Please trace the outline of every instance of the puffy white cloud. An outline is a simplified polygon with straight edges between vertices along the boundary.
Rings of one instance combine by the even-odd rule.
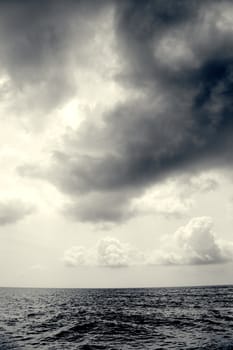
[[[126,266],[135,265],[139,263],[142,263],[143,259],[143,254],[139,252],[128,244],[121,242],[115,238],[107,237],[99,241],[97,249],[97,260],[100,266],[118,267],[122,267]]]
[[[229,242],[217,239],[213,230],[213,221],[211,217],[204,216],[202,217],[196,217],[192,219],[185,225],[177,229],[174,234],[164,236],[160,247],[153,251],[145,252],[130,245],[131,244],[124,243],[113,237],[107,237],[100,239],[94,247],[90,248],[85,248],[81,246],[75,246],[65,251],[63,259],[64,263],[70,267],[74,267],[82,265],[89,266],[98,266],[116,268],[139,265],[189,265],[218,264],[225,263],[233,260],[233,242]]]
[[[80,265],[85,265],[86,263],[87,252],[84,247],[80,246],[74,246],[64,252],[64,255],[63,260],[66,266],[73,267]]]
[[[213,222],[212,218],[203,216],[204,217],[197,217],[190,220],[186,225],[181,227],[172,236],[166,236],[163,243],[163,250],[153,252],[148,259],[148,263],[155,264],[188,264],[192,265],[199,264],[208,264],[223,263],[233,259],[233,249],[228,245],[230,244],[216,239],[213,229]],[[227,243],[229,248],[226,248]]]
[[[99,240],[96,245],[92,248],[85,248],[81,246],[75,246],[65,251],[64,255],[63,260],[67,266],[72,267],[83,265],[90,266],[92,265],[97,266],[117,268],[120,267],[125,267],[144,263],[144,257],[143,253],[134,248],[128,244],[120,242],[118,239],[111,237],[106,237]]]
[[[10,198],[12,199],[4,199],[0,200],[0,226],[3,226],[9,224],[13,224],[21,220],[35,211],[35,207],[18,199],[14,199]]]

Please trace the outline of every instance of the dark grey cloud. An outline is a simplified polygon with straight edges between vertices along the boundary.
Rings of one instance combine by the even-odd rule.
[[[26,114],[30,113],[29,122],[34,123],[37,127],[46,122],[49,113],[60,106],[77,93],[77,85],[74,78],[74,70],[90,60],[90,54],[86,48],[87,44],[93,40],[97,27],[96,19],[102,13],[104,0],[97,3],[93,1],[73,0],[64,1],[58,0],[26,1],[6,0],[0,2],[0,74],[8,77],[1,89],[1,99],[7,101],[11,108],[18,117],[23,116],[27,118]]]
[[[35,207],[18,199],[6,199],[4,200],[0,200],[0,226],[17,223],[19,221],[23,219],[27,216],[31,214],[35,211]]]
[[[120,222],[135,216],[136,214],[136,210],[130,207],[129,193],[124,193],[120,192],[108,193],[103,193],[97,192],[86,195],[75,197],[64,207],[63,213],[67,216],[76,221],[78,217],[79,221],[88,222],[92,221],[96,223],[107,222]]]
[[[193,168],[202,169],[210,167],[227,166],[232,160],[233,105],[232,101],[233,85],[233,31],[226,14],[233,13],[232,3],[227,1],[149,1],[128,1],[115,2],[115,31],[119,54],[121,58],[122,68],[116,79],[126,89],[132,92],[132,98],[105,113],[103,120],[104,125],[93,127],[88,120],[77,133],[71,132],[64,140],[64,148],[54,152],[51,168],[43,171],[25,166],[21,168],[21,173],[45,177],[75,201],[85,196],[84,206],[76,211],[70,210],[78,218],[94,221],[112,221],[122,218],[122,212],[127,213],[126,207],[130,205],[131,199],[142,193],[145,189],[164,178],[186,172]],[[109,203],[115,203],[114,213],[107,214],[106,201],[101,203],[100,197],[108,199]],[[119,202],[118,197],[122,196],[123,200]]]

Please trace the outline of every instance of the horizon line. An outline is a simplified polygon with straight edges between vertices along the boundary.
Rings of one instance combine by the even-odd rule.
[[[102,290],[109,289],[107,290],[124,289],[133,289],[131,290],[140,289],[170,289],[177,288],[175,289],[182,288],[205,288],[210,287],[208,288],[221,287],[233,287],[233,283],[228,284],[227,283],[223,284],[210,284],[202,285],[204,284],[190,285],[169,286],[164,286],[144,287],[35,287],[21,286],[23,287],[15,286],[0,286],[0,289],[68,289],[89,290]]]

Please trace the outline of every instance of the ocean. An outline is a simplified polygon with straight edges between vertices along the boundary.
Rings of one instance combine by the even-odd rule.
[[[0,350],[17,349],[48,349],[52,350],[95,349],[121,350],[125,349],[183,349],[204,349],[213,350],[218,349],[233,350],[233,286],[216,287],[163,288],[147,289],[40,289],[0,288]]]

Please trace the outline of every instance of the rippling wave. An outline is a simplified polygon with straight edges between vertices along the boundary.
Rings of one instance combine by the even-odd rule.
[[[53,350],[86,349],[106,349],[110,350],[135,349],[177,349],[233,350],[233,286],[225,287],[179,288],[138,289],[22,289],[0,288],[0,350],[19,349],[49,349]]]

